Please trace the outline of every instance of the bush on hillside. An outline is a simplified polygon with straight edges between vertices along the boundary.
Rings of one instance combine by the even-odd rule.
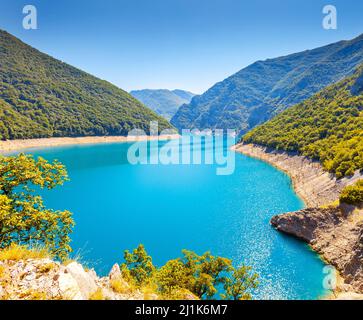
[[[363,204],[363,180],[359,180],[355,185],[346,187],[342,192],[340,198],[340,202],[343,203],[354,205],[359,205]]]

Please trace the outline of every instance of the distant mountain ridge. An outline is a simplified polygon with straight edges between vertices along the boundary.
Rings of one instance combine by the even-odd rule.
[[[196,95],[192,93],[187,91],[178,89],[174,90],[160,89],[146,89],[142,90],[134,90],[130,92],[130,94],[154,111],[168,120],[170,120],[175,114],[181,105],[188,103],[190,103],[191,99]]]
[[[107,82],[51,57],[33,48],[6,32],[0,30],[0,139],[23,139],[44,137],[126,135],[132,129],[142,129],[148,134],[150,121],[158,121],[160,130],[173,127],[167,121],[147,108],[126,92]]]
[[[243,133],[264,122],[289,107],[305,100],[325,87],[334,83],[353,73],[356,67],[363,62],[363,35],[349,41],[342,41],[319,48],[265,61],[259,61],[245,68],[223,81],[218,83],[203,94],[193,98],[190,104],[183,105],[170,122],[179,129],[188,128],[196,128],[203,129],[207,128],[236,129]]]

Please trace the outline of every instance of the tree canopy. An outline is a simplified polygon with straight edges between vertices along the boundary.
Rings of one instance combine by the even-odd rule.
[[[74,223],[70,211],[57,211],[46,208],[41,197],[35,193],[35,188],[48,189],[52,189],[59,185],[62,185],[68,178],[65,167],[57,161],[50,163],[40,157],[37,159],[30,155],[20,154],[16,156],[0,156],[0,248],[6,248],[13,244],[43,246],[50,250],[52,254],[61,258],[66,257],[71,250],[69,236],[72,231]]]
[[[359,180],[357,183],[351,186],[348,186],[345,188],[343,190],[340,197],[340,202],[349,204],[354,205],[363,205],[363,180]]]
[[[181,258],[170,260],[159,269],[152,264],[152,260],[142,244],[131,253],[125,250],[124,258],[126,262],[120,266],[123,273],[123,277],[130,281],[134,281],[138,287],[148,286],[153,285],[160,294],[167,298],[178,298],[178,293],[183,292],[189,292],[201,299],[213,299],[219,296],[223,299],[247,300],[252,299],[252,290],[258,288],[258,275],[252,272],[252,268],[244,265],[238,268],[233,268],[231,260],[226,258],[213,256],[209,252],[199,255],[191,251],[183,250]]]

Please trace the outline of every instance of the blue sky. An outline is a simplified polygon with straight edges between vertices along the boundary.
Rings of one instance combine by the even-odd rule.
[[[38,49],[110,82],[126,90],[146,88],[179,88],[201,93],[213,85],[257,60],[271,58],[312,48],[345,39],[353,38],[363,32],[363,1],[350,0],[215,0],[79,0],[0,0],[0,28],[8,31]],[[38,30],[23,30],[22,25],[22,7],[27,4],[34,4],[38,10]],[[338,12],[338,30],[326,30],[322,28],[322,8],[328,4],[336,5]]]

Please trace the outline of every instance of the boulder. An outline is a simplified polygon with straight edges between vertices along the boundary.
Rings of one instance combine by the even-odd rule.
[[[80,291],[82,295],[85,299],[88,299],[90,295],[97,291],[97,285],[95,280],[93,274],[85,271],[83,267],[79,263],[75,262],[71,262],[66,268],[67,272],[71,275],[78,285]]]
[[[81,291],[76,280],[74,279],[70,273],[67,273],[63,272],[59,274],[58,280],[57,280],[60,293],[62,299],[77,300],[85,300],[85,297],[83,296]]]
[[[112,280],[118,279],[121,278],[121,272],[120,268],[118,264],[114,264],[109,274],[109,279]]]

